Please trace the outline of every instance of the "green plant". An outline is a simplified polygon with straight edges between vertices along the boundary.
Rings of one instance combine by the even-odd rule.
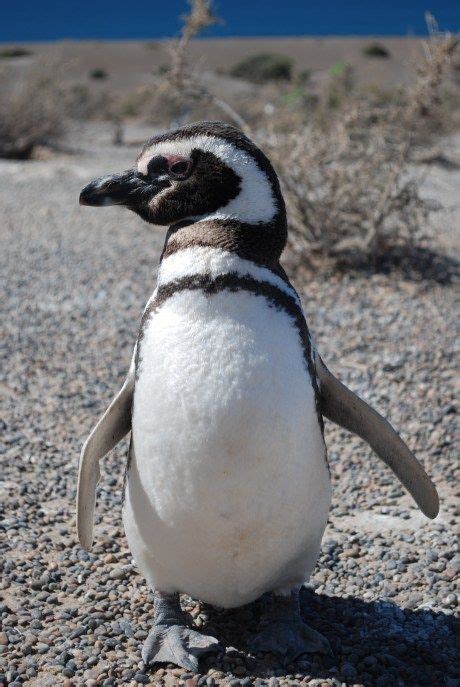
[[[330,71],[330,75],[333,77],[340,77],[344,76],[346,72],[350,67],[348,63],[340,61],[340,62],[335,63],[331,66]]]
[[[283,105],[292,110],[294,109],[301,110],[306,113],[308,113],[315,109],[318,103],[318,96],[305,90],[306,89],[300,87],[286,93],[281,96],[281,101]]]
[[[5,58],[5,59],[25,56],[29,56],[33,54],[30,50],[24,48],[18,47],[12,47],[8,48],[4,48],[0,50],[0,58]]]
[[[374,42],[369,44],[362,49],[363,54],[368,57],[385,58],[389,58],[390,54],[389,50],[383,45],[377,42]]]
[[[130,117],[136,117],[139,113],[140,109],[137,104],[133,101],[128,99],[122,102],[119,108],[120,118]]]
[[[281,99],[282,99],[283,104],[290,106],[297,104],[300,101],[302,101],[305,95],[305,90],[298,88],[293,91],[284,94]]]
[[[233,76],[257,83],[263,83],[269,81],[287,81],[291,80],[292,72],[292,60],[286,56],[273,53],[262,53],[250,56],[243,59],[233,66],[229,73]]]
[[[349,97],[354,85],[354,71],[352,66],[345,62],[337,62],[330,68],[329,75],[329,79],[327,83],[325,95],[325,103],[328,108],[335,109],[339,107],[343,101]]]
[[[89,73],[90,78],[94,79],[98,79],[102,80],[107,78],[108,76],[107,71],[102,68],[94,68],[96,69],[92,69]]]

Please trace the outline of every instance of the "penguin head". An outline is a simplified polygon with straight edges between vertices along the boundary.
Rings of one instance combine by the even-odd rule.
[[[139,215],[147,222],[159,225],[173,225],[184,220],[195,221],[203,219],[231,220],[250,225],[285,223],[285,208],[277,177],[270,162],[260,149],[239,130],[222,122],[200,122],[148,139],[133,168],[117,174],[111,174],[94,180],[81,191],[79,204],[94,206],[117,205],[125,206]]]

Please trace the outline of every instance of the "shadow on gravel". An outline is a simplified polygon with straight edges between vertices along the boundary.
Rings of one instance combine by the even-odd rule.
[[[368,603],[356,598],[328,597],[303,589],[301,595],[302,614],[306,622],[327,637],[333,650],[333,656],[321,656],[307,655],[292,665],[286,666],[274,655],[247,657],[247,641],[251,633],[255,631],[262,601],[247,607],[230,611],[209,610],[210,619],[207,626],[224,645],[235,647],[235,657],[240,656],[247,668],[247,674],[259,677],[265,682],[271,675],[288,676],[293,680],[307,677],[318,680],[332,678],[349,685],[362,685],[366,687],[391,687],[424,685],[453,687],[458,684],[455,678],[455,657],[454,620],[452,616],[429,610],[403,610],[390,601]],[[202,662],[213,667],[213,659],[208,659]],[[232,672],[231,667],[224,664],[221,668]]]
[[[456,281],[460,276],[460,262],[449,256],[421,246],[414,246],[410,248],[394,247],[389,249],[370,266],[368,257],[360,259],[356,254],[352,256],[345,256],[337,261],[337,269],[341,272],[348,274],[356,272],[362,275],[383,274],[391,274],[395,273],[401,277],[410,281],[429,281],[444,285],[448,285]]]

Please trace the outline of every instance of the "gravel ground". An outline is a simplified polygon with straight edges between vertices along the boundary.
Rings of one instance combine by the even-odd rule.
[[[323,358],[344,382],[361,394],[395,424],[437,484],[441,498],[441,512],[435,522],[427,521],[381,462],[356,438],[328,424],[327,437],[334,489],[333,506],[317,569],[302,597],[304,617],[331,641],[333,657],[310,657],[285,667],[273,656],[250,656],[246,639],[256,628],[261,603],[228,612],[207,608],[189,599],[183,600],[197,624],[216,634],[227,648],[224,656],[202,660],[200,677],[169,665],[149,673],[141,662],[140,649],[150,625],[153,598],[132,564],[121,525],[121,486],[127,446],[124,442],[106,459],[99,492],[95,546],[91,554],[82,550],[76,541],[74,511],[78,454],[84,438],[119,386],[127,369],[142,308],[152,288],[163,232],[153,232],[134,216],[111,207],[100,211],[77,207],[78,190],[98,173],[125,168],[134,157],[134,149],[96,145],[97,136],[78,154],[40,162],[0,162],[0,195],[3,214],[0,257],[5,276],[3,363],[0,384],[3,400],[2,490],[3,526],[0,683],[36,685],[232,685],[355,685],[374,686],[459,685],[455,672],[453,626],[460,561],[453,535],[455,523],[455,470],[454,439],[456,415],[453,382],[455,311],[453,287],[432,281],[416,281],[394,274],[310,279],[300,291]],[[448,185],[450,172],[438,170]]]

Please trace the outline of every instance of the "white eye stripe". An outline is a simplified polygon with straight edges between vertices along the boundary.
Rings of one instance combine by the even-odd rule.
[[[138,171],[142,174],[147,172],[148,163],[154,156],[172,154],[189,157],[194,148],[213,153],[235,172],[242,179],[240,192],[237,197],[226,205],[210,215],[205,219],[228,219],[235,218],[248,223],[265,223],[272,220],[278,209],[272,186],[266,174],[262,171],[254,158],[247,152],[237,147],[231,143],[215,136],[198,135],[185,139],[164,141],[154,144],[144,152],[138,162]]]

